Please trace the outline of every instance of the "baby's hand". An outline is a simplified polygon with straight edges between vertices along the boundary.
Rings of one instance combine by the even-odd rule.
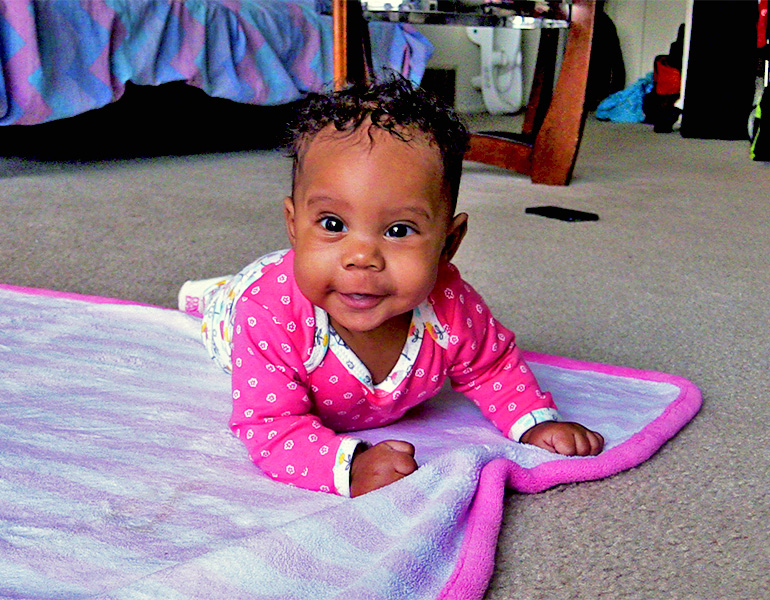
[[[405,441],[390,440],[381,442],[363,452],[355,454],[351,468],[351,497],[356,497],[394,482],[414,472],[417,468],[417,464],[414,459],[415,449],[413,445]]]
[[[600,434],[592,431],[577,423],[548,421],[538,424],[527,430],[521,438],[520,442],[534,445],[559,454],[571,456],[576,455],[580,456],[597,455],[603,450],[604,440]]]

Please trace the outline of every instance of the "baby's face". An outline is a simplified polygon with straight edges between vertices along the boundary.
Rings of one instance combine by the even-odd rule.
[[[456,229],[458,219],[452,219],[440,152],[425,141],[417,139],[408,144],[379,129],[370,129],[364,127],[351,134],[340,134],[330,127],[321,132],[306,148],[295,180],[294,197],[286,199],[286,218],[290,239],[295,251],[295,274],[299,288],[310,301],[328,312],[335,326],[358,332],[369,332],[410,311],[427,298],[435,284],[439,264],[448,235]],[[459,228],[464,231],[463,214]]]

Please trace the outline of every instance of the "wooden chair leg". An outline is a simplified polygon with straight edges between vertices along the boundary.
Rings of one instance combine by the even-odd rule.
[[[534,136],[539,130],[547,112],[553,95],[559,36],[559,30],[553,29],[542,29],[540,33],[540,40],[538,48],[538,52],[529,99],[522,128],[522,135],[527,136]]]
[[[582,135],[586,116],[585,95],[593,33],[595,6],[594,0],[574,0],[572,18],[560,74],[554,88],[553,77],[558,42],[557,31],[542,30],[537,65],[530,100],[521,134],[497,132],[471,135],[470,147],[465,159],[501,167],[531,176],[532,182],[553,185],[567,185],[571,179]]]
[[[595,3],[591,0],[575,0],[572,10],[572,19],[560,73],[549,109],[535,139],[532,157],[532,182],[553,185],[566,185],[570,182],[578,153],[586,118],[586,88],[593,34],[595,13]]]
[[[361,4],[359,0],[333,0],[332,8],[333,22],[333,51],[334,83],[335,89],[340,89],[351,83],[367,83],[373,81],[373,71],[368,26],[363,17]]]

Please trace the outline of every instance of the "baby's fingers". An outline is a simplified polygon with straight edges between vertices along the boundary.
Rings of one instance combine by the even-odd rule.
[[[601,435],[581,427],[572,431],[564,431],[554,435],[553,443],[553,447],[556,452],[563,455],[572,456],[583,456],[596,455],[600,453],[603,447],[603,439]]]

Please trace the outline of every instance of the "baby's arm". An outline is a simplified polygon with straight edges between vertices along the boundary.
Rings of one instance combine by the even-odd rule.
[[[312,412],[309,384],[303,361],[306,344],[296,326],[283,326],[292,322],[284,314],[275,319],[260,305],[247,301],[240,304],[236,313],[232,355],[233,410],[230,422],[231,429],[245,445],[253,462],[275,480],[309,489],[349,495],[350,461],[360,440],[348,435],[340,435],[322,424],[321,419]]]
[[[359,445],[353,457],[350,487],[351,497],[355,497],[369,492],[399,480],[415,471],[417,467],[414,457],[415,449],[413,445],[405,441],[393,440],[387,440],[367,449],[363,445]]]
[[[602,451],[604,444],[603,436],[596,432],[592,431],[577,423],[549,421],[537,424],[525,432],[518,441],[522,443],[534,445],[558,454],[570,456],[580,456],[597,455]]]
[[[454,388],[469,396],[489,419],[508,437],[515,441],[531,444],[564,455],[594,455],[600,453],[604,444],[602,436],[576,423],[561,422],[550,394],[541,391],[534,375],[525,361],[512,333],[493,318],[486,305],[474,289],[462,282],[453,281],[454,288],[446,297],[458,297],[460,302],[455,304],[451,330],[457,343],[452,367],[449,372]]]

